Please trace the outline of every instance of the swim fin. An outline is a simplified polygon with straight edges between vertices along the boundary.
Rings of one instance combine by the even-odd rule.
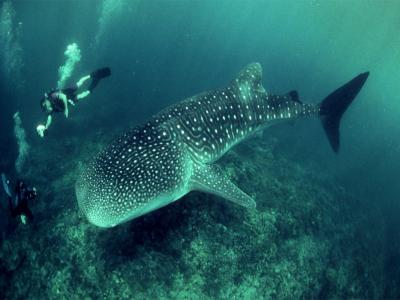
[[[2,179],[3,187],[6,193],[9,197],[12,197],[12,194],[11,193],[9,184],[10,184],[9,180],[7,179],[4,173],[1,174]]]
[[[111,71],[109,67],[105,67],[103,68],[98,69],[94,71],[90,74],[90,75],[92,79],[101,79],[107,77],[111,75]]]
[[[111,75],[111,71],[109,67],[104,67],[106,68],[101,68],[94,71],[90,74],[90,76],[92,79],[92,81],[88,89],[91,92],[97,85],[100,80]]]

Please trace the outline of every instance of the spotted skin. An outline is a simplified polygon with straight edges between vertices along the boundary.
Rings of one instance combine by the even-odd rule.
[[[261,84],[261,66],[256,62],[246,67],[228,87],[200,94],[168,107],[153,117],[144,125],[133,129],[126,133],[95,157],[81,174],[76,184],[76,193],[79,205],[90,222],[101,227],[111,227],[135,218],[173,202],[192,190],[200,190],[216,194],[247,207],[255,207],[255,203],[252,199],[226,178],[221,170],[215,168],[212,164],[233,146],[255,132],[278,121],[319,114],[319,105],[302,104],[288,95],[279,96],[267,94]]]

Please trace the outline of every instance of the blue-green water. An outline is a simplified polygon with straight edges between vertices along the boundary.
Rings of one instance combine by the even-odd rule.
[[[399,214],[400,134],[398,89],[400,77],[400,3],[395,1],[108,1],[4,1],[0,3],[0,104],[0,170],[15,178],[19,176],[38,188],[39,196],[31,205],[35,218],[32,224],[24,225],[9,215],[4,192],[0,204],[0,297],[9,299],[84,298],[138,299],[153,298],[185,299],[346,298],[400,298],[400,272]],[[331,150],[318,120],[308,119],[268,128],[263,135],[244,142],[229,152],[219,163],[239,186],[257,200],[258,211],[249,211],[210,195],[194,192],[173,204],[129,223],[105,231],[90,225],[78,209],[74,189],[80,166],[118,135],[130,127],[141,123],[166,106],[203,91],[226,86],[246,64],[257,61],[263,66],[263,84],[268,91],[281,95],[296,88],[303,102],[317,103],[333,90],[361,72],[370,71],[370,77],[341,122],[341,151],[337,156]],[[111,66],[112,76],[100,84],[92,96],[71,110],[68,120],[61,115],[56,117],[45,139],[38,138],[35,127],[46,119],[38,104],[43,93],[57,84],[59,66],[65,62],[64,48],[74,42],[80,47],[82,57],[75,67],[70,84],[99,66]],[[30,148],[22,174],[17,174],[15,168],[18,149],[13,130],[13,113],[20,112]]]

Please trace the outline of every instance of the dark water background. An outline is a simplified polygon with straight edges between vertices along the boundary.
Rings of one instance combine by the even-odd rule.
[[[399,182],[400,174],[400,100],[398,91],[400,80],[400,3],[395,1],[160,1],[11,1],[15,12],[15,26],[19,26],[22,61],[21,75],[10,78],[3,71],[0,78],[0,134],[1,168],[12,175],[17,151],[12,130],[13,125],[12,114],[19,109],[33,152],[39,143],[54,143],[66,136],[76,135],[84,142],[93,137],[92,132],[99,129],[106,132],[110,128],[126,128],[140,123],[166,106],[184,98],[203,91],[224,86],[248,63],[258,61],[264,67],[263,83],[267,91],[280,94],[296,88],[304,102],[318,102],[336,88],[361,72],[370,71],[370,78],[342,120],[341,129],[341,149],[338,155],[332,153],[318,120],[300,120],[294,124],[279,125],[266,131],[265,138],[271,135],[279,139],[278,149],[281,153],[301,164],[313,163],[324,172],[334,175],[341,184],[361,199],[360,203],[376,202],[385,219],[387,247],[388,269],[393,268],[393,259],[398,253],[400,218]],[[90,98],[71,111],[69,120],[57,115],[45,141],[36,137],[35,126],[45,118],[39,107],[39,99],[45,91],[57,84],[57,68],[66,60],[63,53],[67,44],[76,42],[81,50],[82,58],[71,79],[71,83],[97,67],[110,65],[113,74]]]

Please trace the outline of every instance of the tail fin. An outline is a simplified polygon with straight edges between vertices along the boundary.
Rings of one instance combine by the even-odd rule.
[[[359,92],[363,86],[368,77],[369,72],[365,72],[360,74],[347,83],[342,86],[333,92],[324,99],[320,105],[320,115],[322,124],[325,131],[329,140],[331,146],[333,150],[337,153],[339,149],[340,141],[340,135],[339,131],[340,123],[342,116]]]

